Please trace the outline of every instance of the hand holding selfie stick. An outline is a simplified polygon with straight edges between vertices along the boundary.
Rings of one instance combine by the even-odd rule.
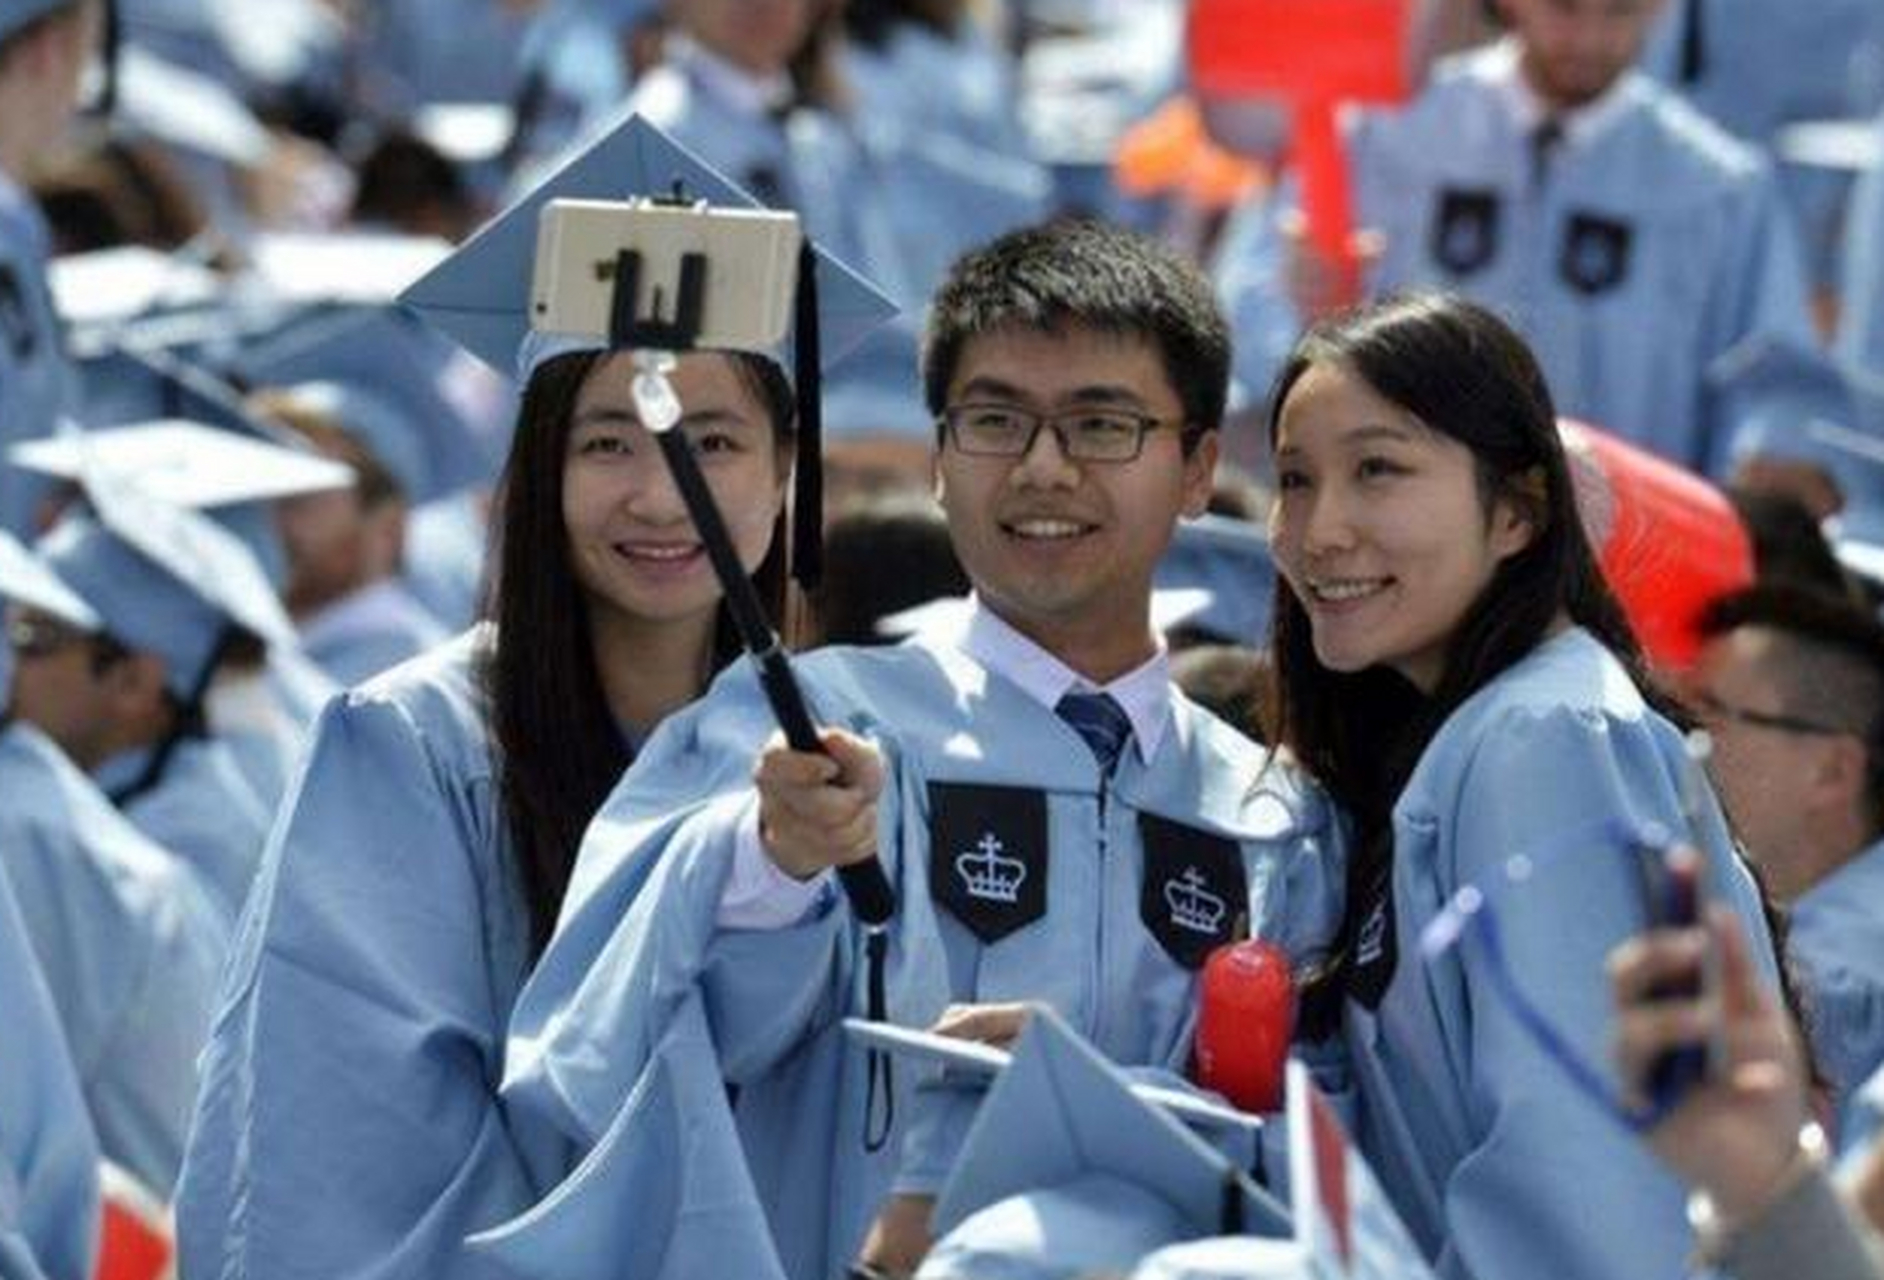
[[[768,622],[685,434],[674,430],[683,412],[668,376],[675,364],[675,352],[693,349],[702,329],[709,263],[702,252],[683,253],[672,319],[637,314],[635,303],[642,263],[639,252],[622,248],[616,257],[609,337],[612,348],[633,350],[636,371],[632,389],[640,420],[657,441],[722,588],[730,615],[788,744],[799,752],[823,752],[818,733],[779,636]],[[872,935],[881,935],[894,911],[894,895],[879,861],[875,858],[836,869],[854,914]],[[808,244],[801,253],[799,272],[815,271]],[[813,340],[801,329],[799,342]],[[810,330],[815,333],[815,309]]]

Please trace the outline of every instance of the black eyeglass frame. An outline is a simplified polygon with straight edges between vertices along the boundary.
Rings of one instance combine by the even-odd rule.
[[[1717,718],[1741,724],[1810,736],[1852,736],[1861,738],[1865,735],[1859,730],[1826,724],[1785,713],[1768,713],[1726,702],[1706,692],[1694,692],[1686,699],[1703,720]]]
[[[1126,464],[1140,458],[1147,436],[1155,430],[1183,428],[1183,418],[1165,418],[1109,406],[1090,406],[1043,414],[1002,402],[971,402],[947,407],[936,420],[956,449],[966,456],[1022,459],[1030,453],[1043,429],[1051,430],[1064,456],[1071,461],[1104,464]],[[960,422],[962,415],[975,411],[996,411],[1010,415],[1028,427],[1019,448],[992,449],[965,444]],[[1065,424],[1076,418],[1107,417],[1130,423],[1135,432],[1130,452],[1116,455],[1087,453],[1072,443],[1077,438]]]

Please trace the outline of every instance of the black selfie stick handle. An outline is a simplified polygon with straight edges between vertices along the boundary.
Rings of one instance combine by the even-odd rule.
[[[757,666],[761,686],[793,750],[822,751],[818,733],[781,642],[767,619],[684,432],[671,424],[653,432],[721,585],[731,618],[743,645]],[[625,249],[616,256],[609,336],[613,347],[674,351],[692,349],[701,330],[708,264],[704,254],[684,254],[672,316],[637,315],[635,304],[641,264],[639,254]],[[837,872],[854,914],[876,937],[894,913],[895,898],[879,860],[873,857],[863,862],[839,867]]]
[[[760,684],[792,750],[804,752],[823,752],[820,738],[783,646],[764,615],[757,594],[739,559],[684,432],[675,429],[654,433],[721,583],[734,626],[757,668]],[[880,862],[875,858],[836,868],[856,918],[868,927],[886,923],[894,912],[894,897]]]

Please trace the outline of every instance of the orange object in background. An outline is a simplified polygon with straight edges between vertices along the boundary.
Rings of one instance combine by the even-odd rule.
[[[1292,159],[1301,181],[1303,205],[1312,241],[1331,262],[1346,263],[1353,259],[1351,181],[1335,115],[1341,103],[1392,103],[1404,100],[1409,93],[1407,56],[1413,9],[1408,0],[1192,0],[1187,26],[1187,57],[1191,86],[1201,97],[1222,98],[1256,97],[1286,101],[1294,111]]]
[[[1724,493],[1702,477],[1592,426],[1563,420],[1558,424],[1571,460],[1579,507],[1605,574],[1651,662],[1668,671],[1690,668],[1702,644],[1698,622],[1710,602],[1754,584],[1755,565],[1751,538]]]
[[[1210,138],[1195,100],[1183,96],[1169,101],[1150,116],[1129,129],[1119,143],[1113,171],[1119,189],[1134,198],[1176,193],[1194,208],[1215,212],[1232,208],[1267,177],[1263,166],[1235,155]]]

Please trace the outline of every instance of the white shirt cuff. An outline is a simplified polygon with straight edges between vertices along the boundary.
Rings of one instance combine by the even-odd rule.
[[[765,850],[759,834],[757,801],[747,806],[736,827],[733,862],[717,908],[716,923],[721,929],[780,930],[800,923],[823,898],[832,874],[828,869],[802,882],[777,867]]]

